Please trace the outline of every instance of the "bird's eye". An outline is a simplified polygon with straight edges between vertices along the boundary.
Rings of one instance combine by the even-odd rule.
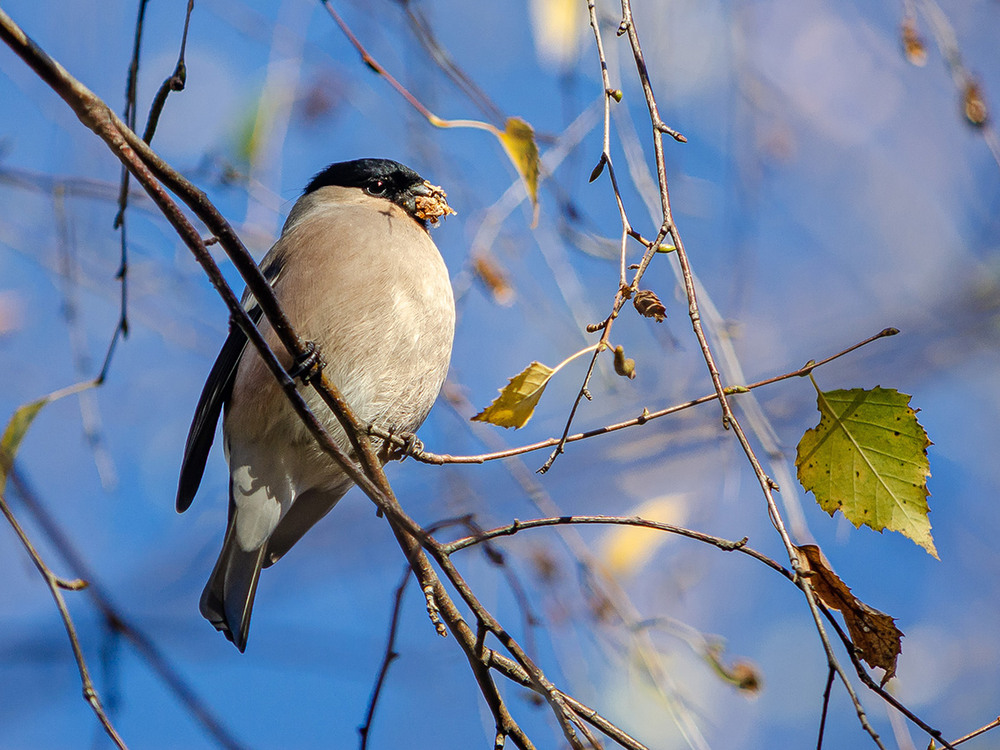
[[[369,185],[367,188],[367,192],[374,196],[380,196],[385,194],[387,187],[383,180],[377,180]]]

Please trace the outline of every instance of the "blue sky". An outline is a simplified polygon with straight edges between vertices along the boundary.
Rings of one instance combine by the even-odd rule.
[[[816,541],[859,598],[894,617],[906,636],[894,691],[922,717],[954,738],[993,719],[1000,701],[996,535],[1000,316],[1000,169],[980,133],[960,118],[959,97],[922,14],[928,64],[913,67],[899,51],[900,7],[859,2],[636,2],[636,19],[662,115],[689,143],[667,143],[668,176],[679,228],[699,278],[705,318],[729,383],[754,381],[820,359],[891,325],[903,331],[816,372],[822,388],[893,387],[908,393],[931,437],[931,519],[940,562],[898,534],[874,532],[825,515],[787,473],[800,435],[819,420],[809,381],[794,379],[757,392],[762,420],[740,408],[757,449],[776,448],[767,470],[781,483],[780,502],[799,542]],[[605,317],[617,287],[618,214],[606,175],[587,183],[601,149],[600,76],[589,30],[570,26],[562,46],[542,30],[544,3],[420,3],[443,47],[504,115],[531,121],[554,170],[542,187],[539,227],[522,201],[510,209],[503,195],[518,195],[518,177],[495,141],[482,131],[434,129],[364,65],[317,2],[210,0],[196,5],[187,48],[188,88],[170,99],[152,145],[210,195],[259,258],[305,183],[327,163],[366,155],[399,159],[445,189],[458,213],[433,233],[457,286],[459,318],[449,389],[419,433],[429,450],[460,455],[559,435],[586,367],[581,360],[552,381],[531,423],[517,434],[467,423],[505,381],[534,359],[554,365],[593,340],[582,327]],[[44,409],[19,452],[18,467],[123,614],[144,631],[238,742],[253,748],[354,746],[381,653],[403,557],[366,498],[355,490],[261,581],[248,653],[239,654],[198,615],[197,601],[222,539],[226,474],[221,454],[212,456],[200,496],[183,517],[173,511],[176,475],[191,412],[226,329],[226,311],[188,252],[145,200],[130,209],[130,335],[118,348],[106,385],[81,399],[66,399]],[[601,566],[614,568],[612,531],[589,527],[574,536],[543,528],[505,541],[502,571],[472,550],[457,560],[486,603],[537,656],[553,680],[657,749],[687,747],[672,716],[678,712],[699,728],[694,747],[813,747],[827,669],[805,606],[794,587],[751,560],[675,538],[627,538],[649,555],[615,570],[622,600],[652,626],[641,635],[614,617],[599,619],[580,564],[581,547]],[[0,49],[0,401],[0,420],[27,401],[96,373],[119,313],[114,202],[70,192],[60,203],[41,176],[85,179],[113,193],[120,167],[107,150],[11,52]],[[410,514],[425,524],[472,512],[481,526],[558,513],[653,514],[784,556],[747,462],[711,404],[637,428],[573,445],[542,478],[539,452],[514,463],[434,468],[408,460],[388,474]],[[0,667],[2,748],[109,746],[79,693],[74,661],[51,598],[12,533],[0,533]],[[371,747],[489,747],[491,722],[461,652],[429,626],[419,594],[411,589]],[[633,382],[600,367],[574,426],[588,430],[711,392],[670,256],[659,256],[645,279],[668,307],[665,324],[623,314],[612,336],[638,363]],[[213,742],[128,643],[111,637],[85,594],[67,593],[85,655],[129,747],[209,747]],[[136,7],[111,0],[59,6],[13,1],[3,8],[76,77],[121,111]],[[398,4],[334,3],[373,55],[436,114],[449,118],[487,117],[430,62]],[[612,150],[630,220],[647,237],[657,231],[648,119],[625,42],[610,19],[604,37],[613,84],[625,92],[612,120]],[[942,5],[964,60],[989,97],[1000,89],[996,3],[972,0]],[[141,67],[139,115],[174,65],[183,18],[179,4],[152,3]],[[726,659],[752,661],[764,679],[761,694],[750,699],[720,681],[692,651],[693,632],[724,639]],[[539,747],[560,746],[549,714],[511,686],[504,693]],[[860,746],[865,739],[841,688],[831,701],[828,747]],[[502,305],[470,270],[484,251],[509,279],[515,296]],[[11,506],[57,573],[74,575],[13,491]],[[861,690],[864,704],[887,746],[909,747],[878,698]],[[249,163],[241,135],[259,112],[268,124]],[[540,624],[530,627],[507,576],[518,579]],[[220,252],[218,259],[237,292],[243,284]],[[660,672],[655,686],[641,675],[643,658]],[[251,180],[223,180],[227,164]],[[528,497],[524,476],[544,494]],[[927,739],[910,726],[914,747]]]

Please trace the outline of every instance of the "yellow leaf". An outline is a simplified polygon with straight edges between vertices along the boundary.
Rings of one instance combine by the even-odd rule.
[[[618,576],[630,575],[642,568],[672,535],[664,532],[635,526],[615,525],[606,532],[601,545],[603,558],[611,572]],[[628,513],[648,520],[682,526],[687,516],[687,507],[683,495],[668,495],[647,501]]]
[[[522,178],[529,196],[532,202],[534,212],[533,225],[537,224],[538,214],[538,187],[540,167],[539,153],[532,126],[521,118],[511,117],[506,122],[504,132],[497,134],[506,152]]]
[[[543,61],[566,68],[575,62],[579,51],[581,41],[587,28],[586,4],[575,0],[532,0],[529,6],[532,29],[536,51]]]
[[[523,426],[529,421],[540,398],[548,382],[555,370],[539,362],[532,362],[526,369],[511,379],[506,387],[501,390],[499,395],[488,407],[472,418],[472,420],[486,422],[507,428],[518,428]]]

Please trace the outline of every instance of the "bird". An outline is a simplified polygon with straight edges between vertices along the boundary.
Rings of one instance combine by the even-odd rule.
[[[455,326],[455,306],[448,270],[428,228],[453,212],[442,189],[427,182],[415,171],[390,159],[366,158],[332,164],[314,176],[292,208],[277,240],[259,266],[298,336],[316,346],[328,375],[359,419],[394,434],[412,434],[425,419],[442,386],[449,366]],[[246,649],[250,620],[261,569],[273,565],[317,522],[327,514],[354,483],[322,449],[289,404],[286,396],[241,328],[231,321],[229,333],[203,388],[185,444],[176,499],[179,514],[191,505],[202,479],[221,414],[223,450],[229,467],[228,520],[222,549],[200,600],[200,612],[242,652]],[[312,387],[301,386],[302,397],[339,446],[353,456],[346,433]],[[248,289],[241,303],[287,372],[294,366]],[[388,446],[373,438],[373,445],[383,464],[388,460]]]

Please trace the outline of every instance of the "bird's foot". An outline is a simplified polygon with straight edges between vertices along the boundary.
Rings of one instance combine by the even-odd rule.
[[[290,377],[294,380],[301,379],[304,383],[308,383],[314,379],[318,378],[321,374],[325,364],[321,357],[318,349],[315,343],[308,340],[305,344],[305,354],[297,358],[289,372]]]
[[[424,448],[422,441],[421,442],[414,432],[394,432],[390,430],[386,432],[387,436],[385,440],[385,449],[388,460],[404,460],[407,456],[416,455],[422,453]]]

